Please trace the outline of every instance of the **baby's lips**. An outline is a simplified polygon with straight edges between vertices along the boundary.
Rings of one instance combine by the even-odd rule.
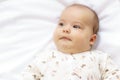
[[[60,39],[68,40],[71,41],[71,39],[67,37],[63,36],[65,37],[61,37]]]

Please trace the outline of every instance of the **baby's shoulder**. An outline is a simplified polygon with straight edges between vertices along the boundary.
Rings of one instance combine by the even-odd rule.
[[[91,55],[100,60],[107,60],[105,59],[110,58],[109,54],[105,52],[98,50],[92,50],[90,51]]]
[[[92,50],[90,51],[92,55],[101,56],[109,56],[109,54],[105,52],[98,50]]]

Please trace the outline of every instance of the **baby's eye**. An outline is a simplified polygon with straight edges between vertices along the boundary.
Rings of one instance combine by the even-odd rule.
[[[78,25],[73,25],[73,28],[77,28],[79,29],[82,28]]]
[[[62,26],[63,26],[65,25],[61,22],[57,25]]]

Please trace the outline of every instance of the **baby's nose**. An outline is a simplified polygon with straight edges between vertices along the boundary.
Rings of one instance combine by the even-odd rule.
[[[70,33],[71,31],[69,26],[65,26],[63,29],[63,32],[66,33]]]

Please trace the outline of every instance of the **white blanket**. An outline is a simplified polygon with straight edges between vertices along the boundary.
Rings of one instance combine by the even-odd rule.
[[[92,8],[97,12],[100,19],[100,30],[98,34],[99,35],[98,39],[94,48],[104,51],[109,53],[115,61],[116,63],[120,65],[119,60],[120,62],[120,57],[119,59],[120,53],[120,26],[120,1],[118,0],[68,0],[0,0],[0,80],[18,80],[19,78],[19,74],[28,63],[34,58],[37,53],[39,53],[44,50],[54,48],[54,46],[52,43],[52,35],[53,31],[56,26],[56,23],[59,16],[61,12],[64,8],[66,6],[73,3],[81,3],[86,5]]]

